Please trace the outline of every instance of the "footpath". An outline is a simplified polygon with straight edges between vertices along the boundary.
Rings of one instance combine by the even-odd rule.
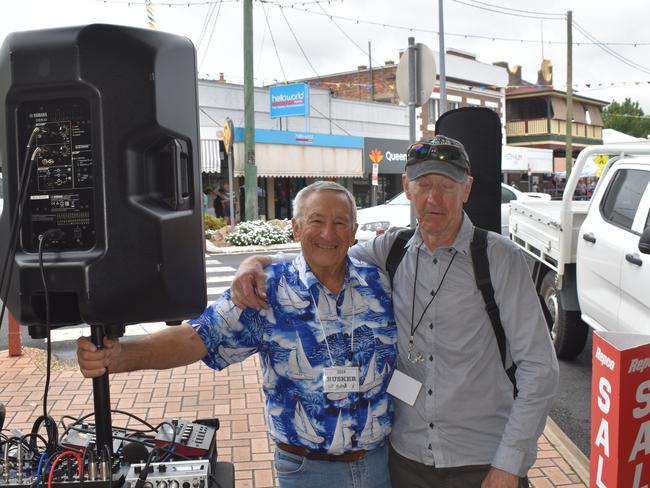
[[[262,376],[258,357],[254,356],[221,372],[214,372],[201,363],[165,371],[144,371],[115,375],[110,377],[110,394],[112,407],[142,417],[154,425],[166,419],[177,418],[191,421],[198,418],[219,418],[220,424],[217,439],[218,459],[235,463],[236,488],[269,488],[277,486],[272,468],[274,447],[267,434],[263,409]],[[23,356],[10,357],[7,351],[0,351],[0,401],[6,405],[7,412],[4,427],[29,433],[36,418],[42,414],[43,391],[45,380],[45,353],[39,349],[25,349]],[[531,486],[537,488],[558,487],[575,488],[588,486],[589,462],[550,418],[538,445],[538,460],[529,473]],[[66,415],[77,417],[93,412],[92,381],[82,377],[74,360],[54,360],[48,397],[49,414],[57,420]],[[216,248],[208,243],[207,253],[253,252],[266,251],[270,249]],[[114,412],[113,426],[139,427],[135,421]],[[297,249],[296,245],[272,246],[278,251]]]

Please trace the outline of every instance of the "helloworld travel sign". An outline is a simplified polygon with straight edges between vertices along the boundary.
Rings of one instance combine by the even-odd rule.
[[[305,83],[298,83],[296,84],[279,85],[270,87],[270,114],[271,118],[285,117],[290,116],[309,116],[309,85]]]

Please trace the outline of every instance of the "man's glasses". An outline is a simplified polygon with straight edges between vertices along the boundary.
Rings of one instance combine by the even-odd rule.
[[[457,147],[450,145],[436,145],[425,143],[415,143],[410,146],[407,151],[407,163],[414,163],[426,160],[436,160],[443,161],[458,162],[464,165],[466,158],[464,154]]]

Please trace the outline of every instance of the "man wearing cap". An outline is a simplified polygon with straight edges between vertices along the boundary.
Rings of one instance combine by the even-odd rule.
[[[481,293],[477,288],[470,252],[474,226],[463,210],[473,184],[469,159],[462,144],[448,137],[438,136],[409,146],[403,184],[407,196],[413,203],[418,221],[417,230],[408,242],[406,252],[394,276],[393,292],[394,310],[398,325],[398,366],[388,390],[396,396],[394,424],[391,436],[390,470],[393,486],[414,488],[439,486],[465,488],[528,487],[526,475],[536,458],[537,440],[542,433],[557,385],[558,367],[544,318],[524,256],[511,241],[495,233],[488,233],[487,250],[491,279],[506,338],[508,362],[516,364],[517,397],[513,396],[513,386],[503,367],[496,339]],[[353,247],[350,255],[383,268],[400,229],[389,229],[385,234]],[[256,307],[262,306],[264,283],[253,270],[255,261],[250,261],[233,284],[237,301]],[[252,298],[254,285],[257,296]]]

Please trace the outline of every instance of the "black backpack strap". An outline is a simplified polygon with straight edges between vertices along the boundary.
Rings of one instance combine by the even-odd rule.
[[[406,252],[406,247],[408,242],[414,234],[415,229],[405,228],[398,233],[396,238],[392,245],[386,260],[386,270],[390,279],[391,289],[393,286],[393,280],[396,272]]]
[[[516,398],[517,391],[515,375],[516,367],[514,363],[510,368],[506,368],[506,335],[501,321],[499,308],[495,300],[495,292],[492,284],[489,267],[489,262],[487,252],[487,240],[488,232],[484,229],[475,226],[472,242],[470,246],[476,284],[482,295],[486,306],[486,310],[493,328],[503,366],[513,385],[514,391],[514,395]]]

